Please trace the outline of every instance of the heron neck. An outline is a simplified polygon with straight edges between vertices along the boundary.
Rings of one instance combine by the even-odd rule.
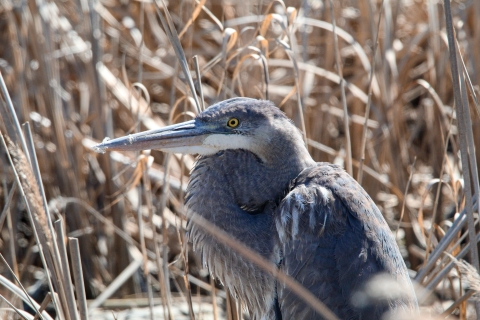
[[[276,124],[275,134],[273,135],[268,131],[263,132],[263,134],[257,135],[257,139],[262,142],[258,143],[257,151],[259,155],[264,161],[267,167],[272,168],[273,170],[281,168],[285,165],[291,166],[290,174],[295,178],[302,170],[315,164],[309,153],[303,140],[301,132],[295,128],[292,124],[287,121]]]

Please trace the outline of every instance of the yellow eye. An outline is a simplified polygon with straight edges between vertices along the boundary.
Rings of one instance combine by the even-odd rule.
[[[239,124],[239,120],[236,118],[231,118],[230,120],[229,118],[227,125],[232,128],[234,128],[238,126]]]

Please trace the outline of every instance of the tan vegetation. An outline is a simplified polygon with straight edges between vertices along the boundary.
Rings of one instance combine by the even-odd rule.
[[[477,238],[479,184],[477,166],[480,161],[480,110],[476,96],[480,82],[480,1],[453,1],[450,15],[443,1],[425,0],[381,1],[236,1],[171,1],[164,10],[162,2],[115,0],[14,1],[4,0],[0,4],[0,70],[13,103],[4,91],[0,99],[1,131],[3,136],[1,182],[0,249],[12,271],[0,262],[2,307],[24,309],[8,282],[17,277],[25,287],[37,284],[55,288],[54,307],[60,319],[78,319],[85,319],[86,307],[82,295],[91,300],[88,307],[101,306],[103,298],[141,299],[163,306],[164,317],[171,318],[176,300],[186,301],[191,318],[198,315],[198,301],[212,304],[212,313],[224,316],[222,309],[236,310],[219,284],[210,279],[185,241],[185,221],[182,204],[189,171],[195,160],[193,156],[167,156],[156,150],[143,154],[95,153],[89,148],[104,139],[190,119],[201,109],[225,98],[244,96],[272,100],[303,130],[314,160],[341,163],[365,188],[378,205],[395,234],[406,261],[419,284],[418,297],[426,317],[452,314],[460,319],[474,316],[474,303],[469,300],[479,290],[475,270],[455,262],[443,252],[468,261],[478,270],[478,251],[470,249],[470,241]],[[457,61],[449,50],[447,19],[452,15],[457,47]],[[459,83],[452,81],[452,61],[458,65]],[[474,286],[460,279],[467,271]],[[70,271],[67,256],[67,235],[69,239]],[[19,123],[30,122],[22,133]],[[0,311],[12,318],[16,313]],[[82,269],[85,287],[80,286]],[[77,245],[82,258],[76,258]]]

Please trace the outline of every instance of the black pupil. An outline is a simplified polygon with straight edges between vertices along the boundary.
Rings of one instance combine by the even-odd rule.
[[[230,121],[230,125],[233,126],[235,126],[237,124],[237,120],[235,119],[231,119]]]

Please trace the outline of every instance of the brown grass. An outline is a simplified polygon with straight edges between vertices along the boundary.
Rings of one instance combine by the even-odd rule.
[[[443,2],[427,1],[265,1],[260,5],[253,1],[169,1],[168,12],[148,1],[64,1],[1,2],[0,16],[0,69],[20,123],[30,121],[32,139],[17,126],[6,94],[0,100],[2,135],[10,138],[9,151],[15,166],[3,155],[1,174],[3,195],[0,237],[0,250],[24,287],[36,283],[38,275],[48,268],[54,288],[68,278],[60,240],[50,238],[53,233],[59,234],[57,219],[63,218],[66,236],[78,238],[86,297],[94,300],[113,283],[119,285],[110,297],[135,299],[147,295],[151,306],[158,295],[166,317],[173,313],[173,301],[181,296],[186,301],[193,319],[198,295],[210,295],[213,285],[185,243],[183,197],[194,157],[167,156],[155,150],[148,154],[95,154],[89,147],[107,137],[114,137],[189,119],[206,106],[232,96],[246,96],[273,100],[304,132],[313,159],[343,164],[357,178],[376,202],[396,235],[404,257],[419,284],[429,290],[418,292],[424,311],[433,317],[447,311],[462,319],[473,316],[473,303],[467,299],[473,294],[443,251],[478,266],[469,242],[480,237],[474,225],[478,220],[478,173],[476,166],[480,161],[480,113],[477,98],[480,81],[480,1],[456,1],[451,4],[457,45],[458,71],[451,68],[454,50],[449,53],[448,28]],[[67,319],[75,319],[73,290],[67,286],[54,295],[55,309]],[[24,199],[40,218],[41,231],[32,225]],[[221,318],[225,292],[217,283],[216,300]],[[0,291],[15,307],[22,307],[8,289]],[[45,257],[39,255],[35,245],[44,238]],[[30,144],[35,146],[36,156],[23,157]],[[8,280],[15,281],[4,265],[0,271]],[[452,82],[452,72],[460,72],[459,83]],[[12,198],[7,195],[17,182],[17,186]],[[36,187],[41,174],[43,189]],[[181,42],[171,44],[177,33]]]

